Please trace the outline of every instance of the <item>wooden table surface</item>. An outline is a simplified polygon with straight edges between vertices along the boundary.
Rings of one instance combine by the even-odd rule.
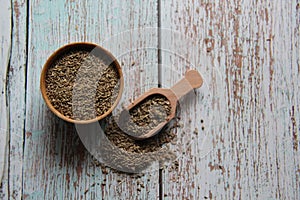
[[[218,199],[300,199],[300,147],[299,143],[300,117],[300,55],[300,4],[299,0],[218,0],[214,1],[204,0],[116,0],[112,2],[101,0],[78,1],[72,0],[53,0],[49,1],[33,0],[2,0],[0,15],[0,40],[1,44],[0,61],[1,118],[0,123],[0,174],[1,180],[0,199]],[[65,44],[76,41],[88,41],[101,45],[113,53],[122,65],[125,79],[125,88],[122,101],[126,103],[154,86],[170,87],[182,77],[187,69],[192,68],[197,69],[204,77],[204,85],[180,104],[180,127],[176,128],[177,139],[171,149],[180,153],[177,166],[171,165],[137,176],[120,173],[96,164],[88,151],[84,147],[72,126],[54,116],[47,108],[40,94],[39,82],[42,66],[53,51]]]

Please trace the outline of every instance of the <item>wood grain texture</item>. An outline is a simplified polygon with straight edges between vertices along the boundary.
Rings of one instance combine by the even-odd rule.
[[[158,173],[154,172],[151,174],[136,178],[128,175],[115,172],[109,169],[103,169],[95,165],[91,156],[80,141],[73,126],[56,118],[46,107],[41,97],[38,84],[42,67],[48,57],[54,50],[67,43],[77,41],[87,41],[99,44],[106,48],[116,56],[123,68],[126,88],[124,92],[122,101],[127,103],[129,99],[140,94],[157,83],[157,66],[156,62],[157,50],[150,48],[157,45],[157,33],[152,31],[145,33],[139,30],[144,27],[150,27],[157,24],[156,0],[145,3],[141,1],[115,1],[111,3],[104,1],[46,1],[32,0],[29,5],[30,13],[28,70],[27,79],[26,132],[24,158],[23,198],[28,199],[147,199],[155,199],[157,195],[157,179]]]
[[[10,15],[5,17],[9,21],[6,21],[7,27],[2,27],[5,29],[4,32],[9,31],[9,36],[10,40],[9,43],[3,44],[3,52],[8,51],[7,57],[5,58],[2,66],[6,66],[6,70],[2,70],[5,74],[5,89],[2,90],[2,97],[6,99],[6,105],[3,105],[1,114],[3,114],[3,122],[7,124],[6,129],[4,126],[2,133],[8,133],[7,138],[3,138],[3,142],[7,144],[2,146],[6,149],[2,153],[7,152],[8,157],[6,158],[7,172],[6,170],[7,175],[5,179],[2,183],[8,186],[7,192],[5,198],[11,198],[20,199],[22,195],[22,172],[23,150],[24,119],[25,105],[25,92],[26,58],[26,26],[27,8],[24,1],[15,1],[6,3],[10,6],[6,8],[5,13]]]
[[[164,170],[163,174],[164,192],[165,199],[299,199],[299,115],[299,82],[300,78],[299,55],[299,1],[294,0],[287,2],[278,0],[261,2],[255,1],[195,1],[191,0],[181,1],[173,0],[171,2],[162,0],[162,28],[167,29],[162,31],[162,85],[169,86],[177,81],[187,68],[196,68],[203,74],[206,85],[189,98],[181,103],[181,110],[182,128],[178,128],[177,134],[181,136],[177,143],[182,146],[183,156],[179,158],[179,168],[172,166]]]
[[[162,199],[300,199],[300,152],[299,148],[300,100],[299,92],[300,78],[300,4],[299,0],[269,0],[263,1],[231,0],[227,1],[189,0],[149,0],[118,0],[113,2],[90,0],[92,1],[56,0],[51,1],[31,0],[4,0],[1,5],[0,20],[0,41],[1,45],[0,60],[1,69],[0,74],[0,111],[1,115],[0,126],[0,199],[159,199],[159,184],[162,184]],[[160,82],[162,87],[168,88],[181,79],[187,69],[193,68],[198,70],[204,78],[204,85],[179,102],[180,125],[177,129],[177,139],[168,145],[178,156],[176,164],[164,167],[161,178],[156,170],[141,176],[136,176],[116,172],[107,167],[99,166],[95,162],[78,137],[74,126],[57,118],[46,107],[39,92],[39,80],[42,67],[48,57],[54,50],[67,43],[77,41],[88,41],[102,45],[114,54],[122,66],[125,79],[125,87],[122,99],[118,109]],[[160,21],[157,8],[160,8]]]
[[[8,79],[7,75],[8,73],[11,45],[11,29],[12,31],[11,22],[11,4],[9,0],[3,2],[2,6],[3,10],[0,13],[0,19],[7,19],[6,21],[2,20],[0,22],[0,30],[1,28],[0,37],[1,48],[0,55],[0,64],[1,68],[0,73],[0,90],[1,94],[0,101],[0,118],[1,116],[0,125],[0,184],[0,198],[4,199],[8,198],[8,156],[8,143],[9,133],[8,129],[9,127],[8,120],[9,120],[7,108],[7,89],[6,91]]]
[[[8,79],[8,98],[7,98],[9,110],[9,131],[10,135],[9,142],[9,197],[13,199],[21,199],[23,188],[23,167],[23,148],[25,129],[24,131],[25,111],[25,107],[26,101],[25,96],[26,90],[27,56],[27,4],[25,0],[12,1],[13,14],[12,17],[13,24],[12,28],[12,43]]]

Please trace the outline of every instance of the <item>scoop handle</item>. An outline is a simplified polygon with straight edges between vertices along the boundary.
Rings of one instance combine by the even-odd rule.
[[[185,77],[178,82],[171,88],[172,92],[176,95],[177,99],[178,100],[187,94],[194,89],[201,87],[203,83],[203,80],[201,76],[197,70],[189,70],[185,73]]]

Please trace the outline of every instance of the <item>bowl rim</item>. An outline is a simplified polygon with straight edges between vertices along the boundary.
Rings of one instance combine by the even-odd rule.
[[[95,122],[100,120],[108,116],[115,109],[119,102],[121,98],[123,92],[124,86],[124,80],[122,70],[120,65],[116,58],[106,49],[94,43],[88,42],[73,42],[62,46],[53,52],[47,60],[42,69],[40,79],[40,90],[43,98],[47,106],[55,115],[64,120],[75,124],[87,124]],[[107,56],[113,60],[113,64],[116,68],[119,76],[120,85],[119,83],[119,90],[118,95],[114,103],[106,112],[99,116],[95,118],[87,120],[76,120],[65,116],[57,110],[54,107],[51,103],[46,93],[46,74],[48,69],[52,66],[53,62],[55,62],[56,58],[69,50],[67,49],[71,49],[78,46],[81,47],[92,47],[93,49],[97,48],[104,52]]]

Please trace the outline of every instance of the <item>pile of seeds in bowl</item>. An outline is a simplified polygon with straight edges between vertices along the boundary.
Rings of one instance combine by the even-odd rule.
[[[121,129],[128,134],[134,136],[139,136],[147,133],[156,127],[161,123],[165,121],[171,112],[171,108],[169,100],[164,96],[159,94],[155,94],[148,97],[144,100],[138,104],[133,107],[129,112],[126,111],[129,116],[124,116],[126,115],[121,116],[120,125]]]
[[[119,75],[117,69],[111,64],[107,64],[100,58],[90,52],[90,51],[78,49],[69,52],[58,58],[56,62],[49,68],[46,74],[46,93],[53,107],[63,115],[69,118],[77,120],[86,120],[93,119],[105,113],[111,108],[117,97],[119,92]]]

